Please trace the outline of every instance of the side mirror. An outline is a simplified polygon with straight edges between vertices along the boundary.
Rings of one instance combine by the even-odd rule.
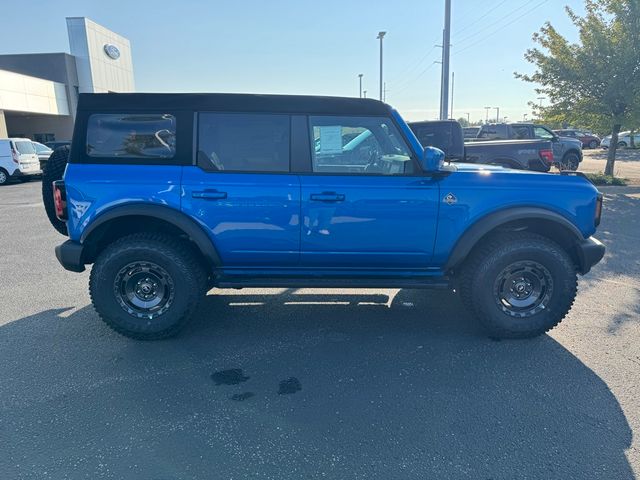
[[[435,172],[440,170],[444,162],[445,158],[445,153],[441,150],[437,148],[433,147],[425,147],[420,162],[422,169],[426,172]]]

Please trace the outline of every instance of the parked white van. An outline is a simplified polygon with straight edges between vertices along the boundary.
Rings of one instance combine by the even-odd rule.
[[[22,138],[11,138],[7,139],[0,139],[0,185],[6,184],[11,178],[27,180],[34,175],[40,175],[42,172],[40,168],[39,159],[33,144],[30,139]]]

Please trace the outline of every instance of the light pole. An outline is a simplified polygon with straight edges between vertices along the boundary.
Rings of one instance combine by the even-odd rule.
[[[362,81],[363,75],[361,72],[359,75],[358,73],[359,81],[359,98],[362,98]]]
[[[488,123],[489,115],[489,111],[491,108],[492,107],[486,106],[484,108],[486,111],[486,122],[484,123]]]
[[[494,108],[496,111],[496,123],[500,123],[499,118],[499,113],[500,107],[494,107]]]
[[[367,98],[367,90],[364,90],[363,93],[363,98]]]
[[[526,113],[524,113],[523,116],[523,121],[526,122],[528,114]]]
[[[543,104],[543,100],[545,100],[545,97],[538,97],[539,102],[540,100],[539,107],[542,108]]]
[[[470,113],[465,113],[465,114],[467,117],[467,121],[470,125]]]
[[[507,123],[508,116],[504,116],[503,120],[505,124],[506,123]]]
[[[383,39],[387,32],[380,31],[377,37],[380,41],[380,70],[379,75],[380,77],[379,82],[379,89],[380,101],[384,100],[383,99]]]
[[[445,0],[445,13],[443,35],[441,85],[440,119],[445,120],[449,118],[449,80],[450,58],[450,36],[451,14],[451,0]]]

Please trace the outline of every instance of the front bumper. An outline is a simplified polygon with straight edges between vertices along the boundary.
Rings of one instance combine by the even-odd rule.
[[[580,264],[579,267],[579,272],[583,275],[589,272],[592,267],[602,260],[606,250],[605,246],[595,238],[591,237],[580,242],[577,246],[577,251]]]
[[[70,240],[68,240],[63,243],[55,247],[55,253],[56,257],[62,266],[67,270],[75,272],[82,272],[85,270],[85,266],[82,260],[83,249],[84,249],[83,245],[77,242]]]

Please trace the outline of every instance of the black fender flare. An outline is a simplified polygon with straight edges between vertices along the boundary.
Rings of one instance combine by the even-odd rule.
[[[550,221],[555,223],[562,227],[572,235],[576,244],[584,240],[583,236],[579,229],[572,223],[564,217],[559,214],[552,211],[541,208],[531,207],[515,207],[491,213],[479,219],[461,235],[451,252],[443,270],[448,271],[456,267],[464,260],[479,241],[488,233],[512,221],[534,219]]]
[[[84,244],[85,242],[96,229],[108,222],[118,218],[133,216],[140,216],[156,218],[171,224],[184,232],[194,243],[213,268],[221,266],[221,259],[216,249],[211,240],[201,225],[187,215],[180,211],[167,206],[152,204],[127,204],[111,208],[98,215],[88,226],[83,232],[80,239],[80,243]]]

